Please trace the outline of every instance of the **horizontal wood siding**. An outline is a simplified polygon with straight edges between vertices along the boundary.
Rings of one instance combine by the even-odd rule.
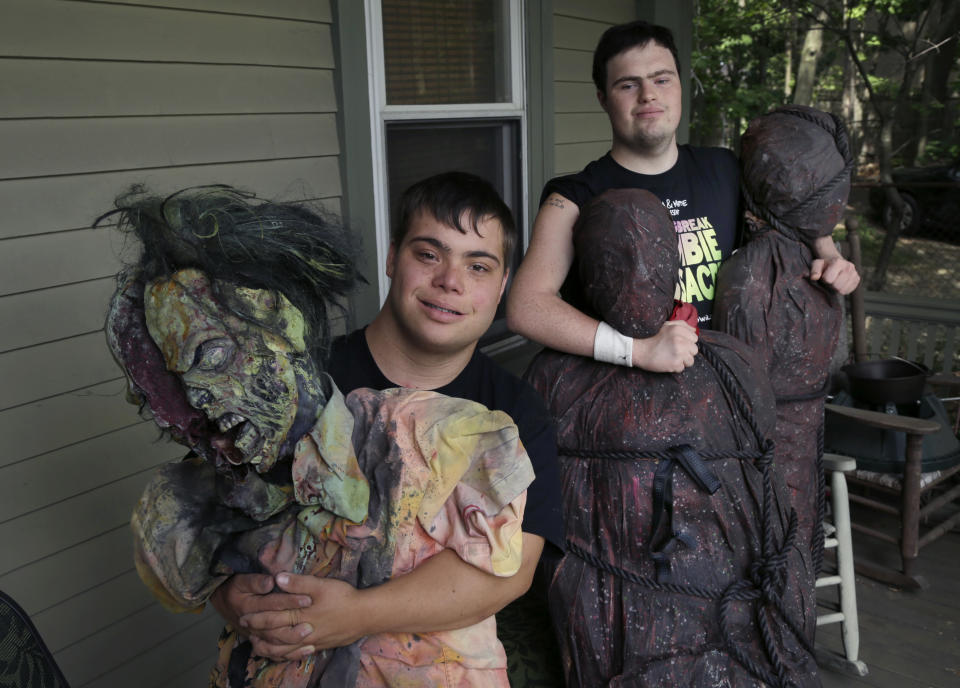
[[[611,25],[629,22],[637,18],[636,13],[636,0],[591,0],[587,3],[582,0],[553,0],[554,14],[561,16],[586,19]],[[589,48],[592,52],[593,45]]]
[[[4,446],[0,469],[0,588],[18,600],[33,618],[74,688],[127,686],[168,687],[203,684],[214,656],[220,621],[214,612],[174,615],[156,604],[134,571],[129,515],[156,466],[182,456],[183,448],[169,442],[125,400],[126,385],[107,348],[102,327],[116,272],[138,247],[110,226],[92,229],[92,223],[129,184],[142,183],[160,194],[195,184],[230,183],[281,200],[312,199],[339,213],[342,193],[331,1],[327,0],[4,0],[0,30],[0,234],[0,434]]]
[[[295,21],[202,11],[204,0],[194,3],[195,11],[171,10],[146,6],[54,0],[6,0],[4,21],[0,26],[0,44],[8,56],[69,59],[249,65],[284,67],[333,68],[333,53],[329,23]]]
[[[249,66],[239,69],[235,65],[88,61],[69,61],[39,58],[24,59],[6,58],[4,62],[4,88],[0,90],[0,112],[6,118],[50,117],[186,115],[259,113],[333,112],[337,109],[331,70]],[[165,100],[159,95],[176,92],[177,98]]]
[[[74,118],[39,121],[35,119],[7,121],[0,125],[11,144],[0,161],[0,175],[4,178],[49,176],[67,169],[76,174],[193,165],[205,165],[237,161],[237,141],[246,141],[242,154],[249,160],[309,158],[338,154],[334,114],[298,114],[234,115],[227,120],[217,115],[169,117]],[[90,158],[91,151],[96,151],[96,158]]]
[[[0,228],[0,239],[22,237],[23,233],[34,234],[53,226],[47,232],[89,228],[89,223],[111,205],[116,194],[133,183],[143,183],[154,189],[171,191],[184,186],[207,183],[212,179],[219,179],[226,183],[257,190],[260,195],[284,198],[318,198],[328,207],[339,203],[340,187],[337,157],[328,157],[255,161],[135,170],[92,174],[68,175],[38,179],[0,180],[0,206],[6,210]],[[7,284],[5,280],[0,285],[3,294],[24,291],[15,284]],[[18,246],[12,242],[0,257],[1,261]],[[61,232],[60,238],[70,236]]]
[[[554,0],[553,66],[554,82],[554,171],[556,175],[574,173],[609,150],[611,141],[609,123],[596,97],[596,89],[592,81],[592,61],[593,51],[602,33],[611,26],[636,19],[636,3],[629,0],[600,0],[588,3],[575,0]]]

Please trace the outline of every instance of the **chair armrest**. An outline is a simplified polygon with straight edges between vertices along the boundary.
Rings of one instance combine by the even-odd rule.
[[[955,390],[960,389],[960,374],[954,373],[940,373],[929,376],[928,382],[931,386],[947,388],[952,391]]]
[[[826,412],[833,413],[847,419],[862,423],[871,427],[905,432],[920,435],[932,434],[940,429],[940,424],[930,420],[849,407],[826,403],[825,408]]]
[[[856,469],[856,460],[852,457],[842,455],[833,453],[823,453],[822,460],[825,470],[832,471],[848,472]]]

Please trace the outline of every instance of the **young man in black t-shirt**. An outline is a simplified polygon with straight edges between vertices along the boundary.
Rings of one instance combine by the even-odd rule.
[[[270,576],[236,575],[211,598],[221,615],[251,632],[254,653],[277,660],[298,659],[323,648],[343,646],[370,634],[393,631],[424,632],[460,628],[486,618],[528,590],[544,548],[562,547],[563,541],[554,429],[543,404],[532,388],[502,370],[477,350],[478,340],[491,324],[505,286],[517,233],[509,211],[493,188],[479,178],[461,173],[445,173],[416,184],[401,199],[400,216],[387,258],[387,274],[392,280],[385,305],[368,327],[335,341],[328,369],[344,395],[357,387],[402,387],[430,390],[475,401],[509,414],[518,426],[520,438],[532,462],[537,477],[528,489],[523,528],[523,560],[518,574],[500,579],[463,562],[453,551],[443,551],[409,573],[372,588],[359,590],[341,581],[291,575],[277,582],[282,592],[272,592],[274,581]]]
[[[578,207],[583,207],[593,198],[610,189],[627,188],[641,188],[652,192],[668,210],[676,230],[681,261],[675,298],[694,305],[698,312],[700,327],[710,327],[716,275],[722,260],[730,256],[739,241],[740,207],[738,162],[732,151],[722,148],[703,148],[681,145],[674,166],[660,174],[640,174],[621,166],[610,153],[591,163],[580,173],[553,179],[546,185],[541,197],[542,203],[555,194],[570,200]],[[579,281],[579,264],[575,257],[561,292],[565,299],[582,310],[586,310]]]
[[[676,47],[669,29],[640,21],[608,28],[594,52],[593,73],[598,99],[610,120],[613,138],[610,152],[577,174],[551,180],[545,188],[529,248],[515,279],[506,305],[509,328],[554,349],[656,372],[679,372],[692,364],[698,348],[695,330],[682,321],[668,321],[656,336],[634,340],[582,311],[578,284],[564,284],[569,275],[576,279],[573,229],[582,208],[594,196],[613,188],[645,188],[658,196],[673,216],[683,259],[678,297],[692,302],[708,317],[713,300],[713,278],[721,260],[735,249],[740,213],[738,171],[733,153],[722,149],[678,146],[676,134],[681,115],[681,79]],[[828,237],[818,240],[810,277],[846,294],[860,282],[853,265],[841,257]],[[710,326],[706,316],[700,326]]]
[[[541,398],[529,385],[506,371],[476,348],[468,363],[450,383],[431,389],[447,396],[466,399],[480,403],[490,409],[506,412],[518,427],[520,437],[533,465],[536,479],[529,489],[523,521],[523,532],[537,535],[558,547],[562,547],[562,528],[559,509],[555,430]],[[365,387],[381,390],[399,386],[385,376],[378,366],[367,342],[367,327],[339,338],[333,343],[328,370],[344,396],[356,388]]]

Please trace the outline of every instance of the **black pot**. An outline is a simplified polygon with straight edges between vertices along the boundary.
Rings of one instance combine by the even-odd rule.
[[[850,394],[857,400],[870,404],[905,403],[918,401],[923,395],[926,379],[930,374],[929,369],[924,365],[900,359],[883,359],[852,363],[841,368],[847,376]]]

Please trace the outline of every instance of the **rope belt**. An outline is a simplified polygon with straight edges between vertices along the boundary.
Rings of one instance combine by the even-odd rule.
[[[662,452],[647,452],[636,450],[588,451],[560,448],[558,454],[579,458],[632,460],[641,459],[656,459],[658,463],[653,479],[652,532],[649,545],[649,553],[655,563],[657,580],[661,582],[669,582],[672,576],[671,557],[683,548],[693,547],[693,539],[687,534],[675,528],[673,522],[673,474],[677,465],[684,469],[699,487],[712,495],[718,490],[721,484],[719,479],[705,461],[731,458],[727,453],[702,455],[689,445],[681,445]],[[754,452],[749,452],[749,458],[753,458]]]
[[[753,676],[769,685],[785,688],[791,685],[788,667],[783,659],[771,626],[773,619],[780,619],[808,653],[814,651],[796,620],[791,617],[783,598],[788,576],[788,557],[795,540],[798,526],[796,512],[791,509],[787,530],[781,542],[777,544],[773,527],[775,502],[772,481],[773,442],[763,436],[746,401],[743,388],[726,364],[706,342],[701,342],[701,353],[729,394],[737,410],[755,436],[759,449],[713,452],[699,452],[689,445],[680,445],[664,451],[558,449],[561,455],[573,458],[612,460],[658,460],[652,482],[652,529],[649,551],[655,566],[655,577],[643,576],[606,561],[568,538],[566,550],[594,568],[648,589],[717,601],[719,623],[724,644],[730,655]],[[675,582],[669,558],[683,546],[692,546],[692,537],[674,528],[672,477],[678,465],[690,476],[698,488],[712,495],[720,488],[722,482],[707,462],[732,459],[753,462],[762,474],[761,550],[759,557],[750,564],[745,577],[734,580],[721,590]],[[770,667],[759,665],[736,641],[731,625],[732,605],[736,602],[755,602],[754,617]]]
[[[769,685],[784,688],[791,685],[788,668],[784,663],[770,624],[771,617],[782,621],[808,652],[814,652],[803,631],[787,610],[783,598],[788,571],[788,556],[795,540],[797,529],[796,513],[792,509],[785,537],[778,546],[774,541],[773,531],[770,526],[774,504],[769,462],[765,462],[762,470],[763,480],[762,551],[759,558],[750,564],[746,577],[734,580],[723,590],[675,582],[672,576],[663,576],[662,564],[654,557],[657,573],[656,577],[643,576],[602,559],[570,539],[565,542],[567,550],[593,567],[624,580],[651,590],[701,598],[719,602],[719,624],[726,649],[735,660],[756,678]],[[733,603],[738,602],[756,602],[754,617],[760,631],[763,647],[772,667],[772,671],[754,661],[736,642],[730,622]]]

